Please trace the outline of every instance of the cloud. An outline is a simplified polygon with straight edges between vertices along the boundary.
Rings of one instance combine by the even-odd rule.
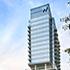
[[[28,68],[27,63],[27,53],[23,53],[26,52],[27,52],[25,48],[24,48],[21,50],[21,54],[18,56],[12,56],[6,55],[5,58],[3,57],[5,59],[1,60],[0,61],[4,61],[0,63],[0,68],[3,68],[1,69],[6,68],[3,70],[25,70],[25,68]]]
[[[18,28],[20,24],[19,25],[20,20],[17,21],[15,18],[14,20],[12,19],[13,20],[9,21],[7,25],[2,34],[0,38],[2,38],[0,40],[0,47],[4,47],[2,46],[1,45],[2,45],[6,46],[9,42],[10,44],[11,39],[12,41],[12,36]]]
[[[35,0],[36,1],[32,0],[30,0],[28,1],[31,8],[38,7],[36,6],[41,6],[43,3],[41,1]]]
[[[13,6],[16,0],[2,0],[2,2],[6,5],[10,7],[14,7]]]
[[[61,64],[62,66],[61,70],[70,70],[70,66],[69,63],[64,63],[64,62]]]
[[[11,7],[15,7],[10,11],[9,12],[11,13],[8,14],[9,16],[5,18],[6,20],[5,24],[7,24],[3,26],[3,30],[1,30],[0,35],[1,33],[0,38],[0,70],[25,70],[25,68],[28,68],[28,53],[27,42],[26,41],[27,37],[25,36],[26,34],[26,32],[24,28],[25,28],[25,23],[24,19],[26,19],[22,17],[24,17],[23,13],[24,13],[22,8],[17,4],[16,5],[16,9],[15,6],[12,6],[15,4],[15,0],[3,0],[4,4],[10,7]],[[12,8],[10,8],[7,10],[11,9]],[[9,15],[12,14],[11,16]],[[16,39],[15,37],[16,35]]]
[[[5,46],[7,48],[5,49],[4,54],[2,54],[2,56],[0,56],[0,67],[2,70],[25,70],[25,68],[28,68],[28,64],[27,63],[28,63],[28,58],[27,58],[28,57],[28,51],[27,51],[28,48],[23,46],[27,46],[26,43],[24,42],[24,39],[23,38],[16,42],[12,40],[13,42],[13,43],[8,45],[8,46]],[[24,43],[25,43],[25,44]],[[4,48],[3,48],[4,49]]]
[[[0,70],[25,70],[25,68],[28,68],[28,55],[27,57],[28,53],[27,51],[28,47],[27,49],[26,45],[27,47],[26,38],[24,38],[24,33],[26,32],[21,32],[22,36],[20,38],[16,37],[18,38],[16,42],[15,38],[13,36],[18,29],[20,30],[19,28],[22,27],[21,29],[22,30],[23,29],[25,29],[20,25],[23,25],[19,22],[22,21],[18,18],[14,19],[14,17],[12,20],[8,21],[8,23],[4,29],[4,30],[1,37],[0,38]]]
[[[29,0],[29,4],[32,6],[34,6],[34,2],[31,0]]]

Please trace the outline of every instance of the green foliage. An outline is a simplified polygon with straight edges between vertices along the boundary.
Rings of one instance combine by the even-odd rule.
[[[69,55],[70,53],[70,48],[68,48],[64,51],[67,52]]]

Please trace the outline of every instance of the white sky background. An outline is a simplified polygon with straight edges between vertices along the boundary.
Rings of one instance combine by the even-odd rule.
[[[62,70],[70,70],[70,68],[68,63],[69,59],[68,61],[68,57],[67,53],[64,53],[64,49],[68,47],[70,47],[70,32],[69,30],[65,31],[62,28],[63,23],[62,22],[61,23],[59,19],[64,16],[70,12],[70,8],[69,8],[66,6],[67,0],[58,0],[60,1],[54,0],[48,0],[50,1],[46,0],[0,0],[0,70],[25,70],[25,68],[29,69],[28,68],[27,64],[28,62],[27,58],[28,60],[27,54],[28,54],[27,50],[28,52],[27,45],[28,47],[27,42],[27,27],[29,23],[28,23],[30,15],[30,8],[36,7],[44,4],[50,3],[51,8],[53,17],[55,17],[55,20],[58,31],[59,37],[61,48],[61,66]]]

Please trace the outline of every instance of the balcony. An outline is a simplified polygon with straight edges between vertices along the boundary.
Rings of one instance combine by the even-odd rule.
[[[29,54],[30,56],[31,54],[31,49],[28,50]]]
[[[30,61],[28,62],[31,62],[31,58],[27,59]]]
[[[28,34],[29,39],[30,38],[30,34]]]
[[[29,50],[31,50],[31,46],[28,46]]]
[[[30,57],[28,58],[31,58],[31,54],[27,55]]]
[[[29,39],[28,37],[28,41],[31,41],[30,37]]]
[[[54,29],[55,32],[57,32],[57,29]]]
[[[54,36],[58,36],[58,34],[56,33],[54,33]]]
[[[30,29],[30,26],[28,26],[28,29]]]
[[[31,44],[32,43],[28,42],[29,46],[31,46]]]

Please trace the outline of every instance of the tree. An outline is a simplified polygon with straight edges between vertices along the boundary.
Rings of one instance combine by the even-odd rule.
[[[70,56],[70,48],[68,48],[64,51],[67,52]]]
[[[64,51],[67,52],[69,55],[70,56],[70,48],[68,48]],[[70,62],[70,57],[69,59]]]

